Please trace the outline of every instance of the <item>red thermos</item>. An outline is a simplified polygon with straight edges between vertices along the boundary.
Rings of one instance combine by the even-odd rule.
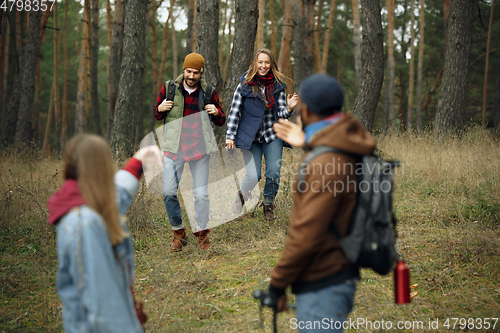
[[[394,270],[394,285],[395,303],[400,304],[411,303],[410,294],[410,277],[409,268],[405,265],[404,261],[400,260],[397,264]]]

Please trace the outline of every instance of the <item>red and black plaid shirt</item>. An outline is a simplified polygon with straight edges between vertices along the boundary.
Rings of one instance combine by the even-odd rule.
[[[199,94],[200,84],[190,95],[184,88],[182,83],[180,90],[184,96],[184,105],[183,120],[179,148],[185,160],[187,161],[200,159],[206,155],[206,148],[201,120],[199,113]],[[218,110],[218,115],[210,115],[210,119],[215,125],[220,127],[224,125],[225,121],[225,115],[220,104],[218,95],[214,88],[209,104],[214,104]],[[166,98],[166,84],[164,83],[162,87],[154,109],[154,115],[157,120],[162,120],[167,116],[168,112],[158,112],[158,107]],[[177,154],[164,151],[164,155],[174,160],[177,158]]]

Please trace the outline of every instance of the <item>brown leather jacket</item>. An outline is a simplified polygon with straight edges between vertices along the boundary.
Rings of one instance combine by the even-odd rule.
[[[306,183],[304,194],[298,191],[296,182],[292,185],[294,201],[289,230],[281,259],[274,268],[271,275],[271,288],[277,291],[283,291],[288,285],[292,285],[292,291],[296,294],[320,289],[360,275],[358,269],[351,265],[344,256],[335,237],[328,229],[329,224],[333,221],[341,234],[346,235],[351,216],[356,203],[356,161],[352,157],[337,153],[326,153],[314,159],[310,164],[304,179]],[[311,149],[316,146],[322,145],[331,146],[346,151],[362,155],[371,154],[375,150],[376,142],[373,136],[365,130],[361,124],[353,117],[346,117],[321,130],[313,136],[309,145]]]

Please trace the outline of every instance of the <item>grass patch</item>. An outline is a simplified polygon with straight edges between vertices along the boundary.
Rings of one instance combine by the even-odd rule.
[[[351,319],[363,318],[369,321],[389,320],[393,322],[425,323],[424,328],[408,329],[402,331],[429,331],[428,320],[439,319],[440,326],[448,318],[475,318],[500,317],[500,181],[500,144],[489,133],[472,128],[459,138],[449,138],[438,143],[428,134],[420,136],[404,135],[379,137],[379,154],[386,158],[394,158],[403,162],[396,175],[395,207],[399,222],[400,245],[411,271],[411,281],[417,294],[410,305],[396,306],[393,300],[392,275],[383,277],[363,270]],[[189,237],[188,246],[180,253],[170,253],[171,232],[161,196],[151,194],[143,183],[127,218],[136,249],[136,288],[138,298],[144,302],[149,316],[147,332],[271,332],[272,312],[265,308],[260,316],[258,307],[251,295],[252,290],[267,288],[271,270],[281,255],[292,206],[292,195],[289,187],[295,170],[292,166],[300,161],[301,150],[284,151],[282,185],[276,203],[277,221],[265,222],[261,208],[257,207],[242,217],[213,229],[210,235],[212,249],[207,252],[199,251],[194,237]],[[0,316],[0,332],[62,332],[60,302],[55,288],[57,265],[55,246],[55,228],[47,226],[47,199],[61,184],[61,161],[54,159],[16,159],[12,154],[0,155]],[[288,327],[295,313],[279,314],[278,325],[280,332],[293,331]],[[360,332],[373,332],[377,329],[361,329]]]

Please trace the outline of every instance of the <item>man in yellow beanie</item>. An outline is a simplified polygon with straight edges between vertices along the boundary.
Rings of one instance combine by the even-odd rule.
[[[193,179],[193,189],[196,226],[192,232],[198,239],[199,247],[207,251],[210,247],[208,238],[209,206],[208,186],[209,164],[209,154],[218,148],[215,141],[210,121],[220,127],[224,125],[226,118],[219,101],[217,93],[213,87],[208,84],[203,76],[205,69],[205,59],[200,54],[192,53],[185,57],[182,74],[174,80],[167,81],[163,85],[154,110],[154,115],[157,120],[164,120],[163,133],[159,141],[164,154],[163,175],[163,195],[164,203],[174,236],[170,249],[174,251],[180,251],[187,243],[186,233],[181,216],[181,211],[177,194],[179,184],[185,163],[188,163]]]

